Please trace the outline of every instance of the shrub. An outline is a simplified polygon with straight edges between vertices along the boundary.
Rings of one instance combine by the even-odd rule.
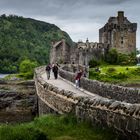
[[[116,69],[114,68],[108,68],[107,71],[107,73],[111,73],[116,72]]]
[[[118,64],[123,65],[135,65],[136,63],[136,55],[134,53],[128,54],[123,54],[119,53],[118,58]]]
[[[37,67],[37,62],[32,61],[28,59],[25,59],[27,60],[23,60],[20,64],[20,67],[19,68],[20,72],[19,77],[24,77],[25,79],[29,79],[33,78],[33,76],[34,68]]]
[[[100,73],[93,70],[88,72],[90,73],[89,74],[90,78],[96,79],[100,79],[99,78]]]
[[[94,59],[93,59],[89,61],[89,67],[92,68],[100,65],[100,62]]]
[[[110,64],[117,64],[118,62],[118,53],[116,49],[112,48],[113,49],[110,49],[106,56],[105,61],[109,63]]]

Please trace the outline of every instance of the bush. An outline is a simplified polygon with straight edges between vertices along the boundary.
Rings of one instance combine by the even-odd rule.
[[[136,63],[136,55],[134,53],[128,54],[123,54],[119,53],[118,58],[118,64],[123,65],[135,65]]]
[[[33,77],[34,68],[37,67],[37,62],[32,61],[28,59],[25,60],[24,60],[20,63],[20,67],[19,68],[20,72],[19,77],[24,77],[26,79],[32,79]]]
[[[116,69],[114,68],[108,68],[107,71],[107,73],[111,73],[116,72]]]
[[[110,49],[106,56],[105,61],[110,64],[117,64],[118,62],[118,53],[116,49],[112,48],[113,49]]]
[[[90,78],[97,79],[99,79],[100,72],[97,72],[94,70],[90,71],[89,70],[89,74]]]
[[[92,68],[100,65],[100,62],[94,59],[93,59],[89,61],[89,67]]]

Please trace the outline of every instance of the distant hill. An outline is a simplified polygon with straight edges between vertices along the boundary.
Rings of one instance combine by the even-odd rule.
[[[26,59],[30,59],[31,61],[35,61],[40,65],[46,64],[48,62],[49,58],[49,51],[51,46],[51,42],[53,41],[57,41],[63,38],[67,40],[67,42],[71,44],[73,42],[72,41],[68,34],[53,24],[43,22],[28,18],[25,18],[13,15],[8,16],[4,15],[1,15],[0,18],[0,73],[13,73],[18,72],[19,66],[19,65],[22,61]]]

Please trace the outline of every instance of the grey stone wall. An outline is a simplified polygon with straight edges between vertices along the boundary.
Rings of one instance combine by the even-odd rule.
[[[56,114],[57,114],[57,112],[48,106],[42,99],[38,97],[38,112],[39,116],[46,114],[51,114],[49,113]]]
[[[52,112],[61,114],[65,113],[69,113],[71,112],[75,114],[79,120],[86,120],[90,121],[93,125],[99,125],[103,127],[110,127],[114,129],[118,134],[123,136],[124,139],[131,140],[139,140],[140,138],[140,104],[135,104],[127,103],[106,98],[96,95],[92,97],[79,95],[79,96],[75,93],[68,91],[64,90],[60,90],[60,89],[54,86],[49,84],[44,81],[42,76],[41,75],[43,72],[44,68],[43,67],[35,70],[35,76],[34,76],[37,94],[40,101],[39,105],[40,115],[45,113]],[[69,80],[72,80],[73,74],[74,73],[63,71],[65,70],[60,70],[60,75],[66,76]]]
[[[101,82],[94,80],[92,80],[82,77],[80,81],[81,85],[82,88],[92,93],[97,94],[104,97],[117,100],[120,101],[131,103],[140,103],[140,90],[135,88],[131,88],[119,86],[111,84],[109,84]],[[71,72],[67,71],[65,71],[70,69],[66,69],[66,66],[64,71],[63,69],[60,69],[59,72],[60,76],[69,81],[73,82],[73,83],[75,82],[74,79],[75,74]]]
[[[108,43],[120,53],[131,54],[132,52],[136,52],[136,37],[137,23],[132,23],[124,16],[124,12],[121,11],[122,15],[120,17],[120,11],[118,11],[118,16],[116,17],[110,17],[107,23],[100,29],[99,30],[99,42],[102,43]]]

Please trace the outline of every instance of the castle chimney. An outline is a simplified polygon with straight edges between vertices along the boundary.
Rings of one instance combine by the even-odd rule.
[[[118,23],[121,24],[123,23],[124,19],[124,11],[118,11],[118,18],[117,16],[118,20]]]

